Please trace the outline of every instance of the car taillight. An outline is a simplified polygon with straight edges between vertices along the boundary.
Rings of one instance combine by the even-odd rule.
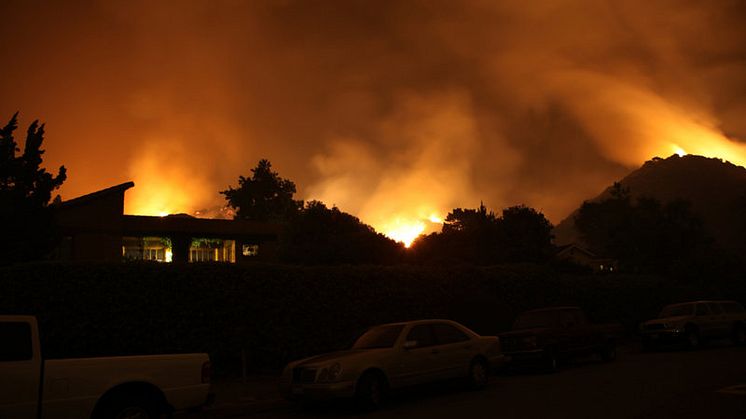
[[[207,361],[202,364],[201,377],[201,382],[204,383],[210,383],[212,371],[211,365],[210,361]]]

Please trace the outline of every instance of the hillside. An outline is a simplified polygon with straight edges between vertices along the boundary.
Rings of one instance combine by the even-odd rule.
[[[683,156],[673,155],[667,159],[654,158],[619,181],[624,187],[629,189],[633,197],[647,196],[665,202],[679,199],[691,202],[693,211],[701,217],[707,230],[722,247],[736,251],[746,251],[746,244],[741,232],[745,231],[746,223],[746,168],[718,159],[692,155]],[[574,219],[577,209],[555,227],[555,244],[565,244],[580,240],[574,226]],[[606,199],[610,194],[611,184],[607,189],[590,201],[598,201]]]

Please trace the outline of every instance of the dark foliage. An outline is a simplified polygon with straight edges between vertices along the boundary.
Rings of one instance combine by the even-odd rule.
[[[746,194],[746,168],[715,158],[709,158],[693,155],[679,156],[675,154],[665,159],[654,158],[619,181],[623,187],[628,188],[633,202],[642,197],[654,198],[664,205],[673,201],[682,200],[691,204],[691,211],[701,218],[705,232],[713,238],[717,247],[737,258],[746,253],[746,243],[743,230],[733,227],[743,224],[744,207],[738,204]],[[575,227],[576,211],[558,225],[554,232],[560,244],[565,244],[580,241],[580,236]],[[610,187],[589,202],[599,202],[610,198],[614,187]]]
[[[551,224],[540,212],[525,206],[516,206],[504,209],[501,216],[497,216],[482,204],[478,209],[455,209],[446,217],[441,233],[434,233],[416,240],[412,247],[413,259],[420,262],[441,264],[466,263],[482,265],[523,262],[547,262],[553,254]]]
[[[49,205],[52,194],[66,179],[66,171],[64,167],[60,167],[58,174],[54,176],[41,167],[43,151],[41,147],[44,134],[44,126],[35,121],[28,127],[23,153],[16,155],[20,150],[13,135],[18,126],[16,113],[4,128],[0,129],[0,228],[4,232],[0,244],[0,264],[4,264],[44,258],[54,247],[58,239]]]
[[[237,189],[229,186],[228,190],[219,192],[224,195],[230,206],[236,210],[235,219],[259,221],[284,221],[294,216],[302,207],[302,201],[294,200],[293,197],[296,192],[296,185],[290,180],[281,178],[277,172],[272,171],[271,163],[265,159],[261,159],[255,168],[251,169],[252,175],[249,179],[240,175]]]
[[[610,198],[599,202],[585,202],[581,207],[575,219],[575,225],[585,243],[601,254],[618,260],[619,268],[627,271],[642,272],[668,273],[683,266],[693,267],[697,264],[705,263],[715,252],[712,241],[706,234],[701,221],[691,210],[688,203],[681,201],[674,201],[664,204],[655,199],[643,197],[633,201],[628,190],[616,183],[612,189]]]
[[[298,214],[289,221],[281,239],[280,252],[281,260],[288,263],[314,265],[335,264],[390,264],[401,260],[403,250],[403,246],[377,232],[371,227],[363,223],[357,218],[334,207],[330,209],[320,201],[309,201]]]

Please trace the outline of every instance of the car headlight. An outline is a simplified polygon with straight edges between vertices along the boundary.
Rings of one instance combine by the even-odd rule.
[[[342,371],[342,367],[341,367],[340,363],[335,363],[327,367],[322,368],[319,373],[317,378],[317,382],[331,382],[336,381],[339,377]]]

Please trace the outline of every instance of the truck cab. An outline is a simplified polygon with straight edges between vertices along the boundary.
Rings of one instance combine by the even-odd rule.
[[[0,317],[0,418],[25,419],[68,419],[109,419],[129,417],[154,418],[179,410],[199,407],[205,404],[210,396],[210,364],[208,354],[153,355],[44,360],[42,354],[38,324],[34,316],[6,316]]]

